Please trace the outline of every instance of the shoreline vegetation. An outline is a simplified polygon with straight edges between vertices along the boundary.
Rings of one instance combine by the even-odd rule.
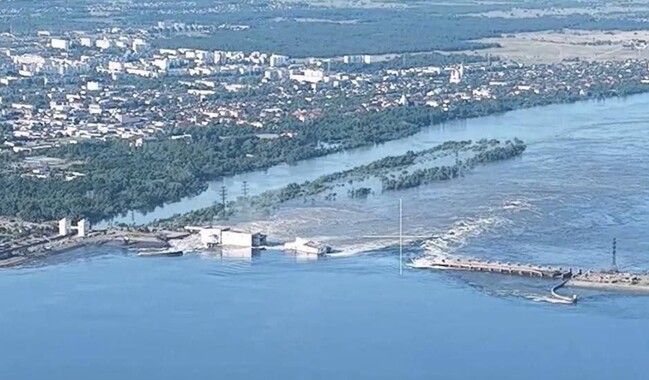
[[[432,148],[415,152],[409,151],[402,155],[390,156],[350,169],[322,176],[312,181],[306,181],[300,184],[292,183],[278,190],[270,190],[256,196],[241,198],[226,205],[220,204],[155,221],[151,225],[155,227],[178,228],[188,225],[211,223],[217,219],[223,220],[235,215],[242,210],[262,211],[290,201],[301,199],[305,202],[315,200],[314,196],[323,195],[325,200],[335,200],[341,188],[345,190],[350,198],[364,198],[377,191],[385,192],[406,189],[442,181],[452,180],[470,172],[477,166],[518,157],[525,151],[526,145],[522,140],[516,138],[503,142],[494,139],[490,140],[485,139],[475,142],[469,141],[448,141]],[[446,161],[448,164],[437,164],[438,160]]]
[[[283,133],[291,131],[293,137],[281,137],[271,140],[258,137],[259,130],[243,127],[234,129],[223,126],[201,127],[185,127],[182,131],[170,130],[160,135],[157,141],[137,149],[122,141],[93,141],[50,149],[45,155],[83,163],[74,165],[70,169],[84,171],[87,176],[71,181],[56,179],[41,180],[24,177],[8,170],[0,178],[0,215],[38,222],[68,217],[74,218],[87,217],[92,223],[128,213],[133,210],[146,212],[164,204],[199,194],[207,188],[209,181],[228,175],[262,169],[284,163],[291,163],[360,147],[373,145],[413,135],[425,127],[455,120],[482,117],[531,107],[632,95],[649,91],[649,86],[637,82],[614,88],[602,88],[585,95],[567,92],[550,97],[537,94],[526,96],[484,101],[464,102],[446,110],[419,105],[398,107],[376,112],[364,112],[341,115],[335,112],[305,123],[290,122],[277,126],[267,132]],[[0,164],[6,167],[25,157],[20,154],[0,156]],[[168,138],[180,132],[193,136],[190,142]]]

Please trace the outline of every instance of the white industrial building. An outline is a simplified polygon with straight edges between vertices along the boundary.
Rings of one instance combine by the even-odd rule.
[[[257,248],[266,245],[266,235],[259,233],[250,233],[229,228],[218,228],[211,227],[207,228],[187,228],[191,230],[198,230],[201,243],[204,248],[212,248],[218,246],[247,247]]]
[[[90,104],[88,107],[88,112],[92,115],[98,115],[102,114],[103,111],[100,105],[96,104]]]
[[[170,65],[169,59],[165,58],[161,59],[157,59],[153,60],[152,64],[158,68],[163,71],[167,71],[169,69]]]
[[[100,90],[100,86],[99,82],[93,81],[89,81],[86,85],[86,89],[89,91],[96,91]]]
[[[457,68],[453,68],[451,69],[451,73],[449,81],[452,84],[457,84],[461,82],[463,78],[464,74],[464,65],[462,64]]]
[[[107,49],[111,47],[111,41],[105,38],[101,39],[100,39],[95,42],[95,46],[103,50]]]
[[[68,50],[70,47],[70,43],[67,39],[52,38],[50,42],[50,46],[55,49]]]
[[[93,46],[93,42],[91,38],[87,37],[81,37],[79,40],[79,42],[80,46],[87,47],[91,47]]]
[[[287,56],[272,54],[270,57],[270,66],[274,67],[278,67],[285,66],[287,65],[289,61],[289,57]]]
[[[121,62],[112,61],[108,62],[108,71],[111,72],[122,72],[124,69],[124,64]]]
[[[137,39],[134,39],[131,45],[132,50],[138,53],[139,53],[148,48],[148,44],[144,40],[140,38],[135,38]]]
[[[327,78],[322,70],[305,69],[304,71],[291,73],[290,79],[303,83],[317,83],[322,82],[327,80]]]
[[[228,59],[227,52],[223,51],[214,51],[213,54],[214,54],[213,61],[215,64],[219,64],[222,65],[226,64]]]
[[[64,218],[59,221],[59,236],[65,236],[69,235],[73,231],[77,230],[77,237],[85,237],[90,230],[90,222],[86,219],[82,219],[78,221],[76,226],[73,226],[71,220],[67,219],[68,218]]]
[[[221,237],[222,245],[227,246],[252,247],[258,247],[266,245],[266,235],[259,233],[248,233],[240,231],[230,229],[222,230]]]
[[[321,243],[301,238],[296,238],[295,242],[289,242],[284,244],[284,250],[293,251],[299,253],[317,255],[323,255],[331,252],[331,247],[328,246]]]
[[[361,55],[346,55],[344,56],[343,57],[343,63],[348,64],[354,64],[363,63],[364,59],[365,58]]]

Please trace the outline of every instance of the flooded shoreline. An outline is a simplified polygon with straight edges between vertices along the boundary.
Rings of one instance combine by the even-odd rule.
[[[299,183],[309,180],[314,180],[320,176],[362,165],[389,155],[403,154],[409,150],[423,150],[449,140],[510,139],[517,136],[530,144],[540,143],[549,138],[602,124],[620,122],[611,112],[629,105],[649,103],[649,94],[641,94],[622,98],[614,98],[600,101],[591,100],[569,104],[559,104],[518,110],[500,114],[478,118],[454,121],[430,126],[411,136],[368,147],[364,147],[298,162],[294,165],[283,164],[263,170],[240,174],[209,182],[207,190],[195,196],[187,197],[178,202],[173,202],[157,208],[147,213],[134,212],[98,223],[98,226],[105,227],[112,223],[144,224],[178,214],[211,206],[220,200],[221,186],[226,188],[229,200],[233,200],[242,195],[245,181],[248,195],[257,195],[269,189],[277,189],[294,182]],[[645,115],[627,120],[626,123],[643,123],[649,120]],[[583,118],[591,113],[593,118]]]

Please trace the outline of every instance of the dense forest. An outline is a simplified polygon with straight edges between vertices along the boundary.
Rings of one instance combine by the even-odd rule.
[[[219,30],[208,36],[197,37],[182,35],[174,35],[154,41],[157,47],[174,47],[181,46],[211,50],[216,49],[254,51],[270,51],[295,57],[329,57],[350,54],[371,54],[429,52],[437,50],[451,51],[484,49],[495,45],[475,41],[480,39],[505,34],[570,28],[575,29],[610,29],[637,30],[645,28],[645,23],[633,17],[602,18],[584,13],[529,18],[483,17],[465,14],[455,7],[429,7],[423,6],[401,9],[310,9],[298,8],[250,14],[239,14],[236,21],[253,27],[243,31]]]
[[[16,173],[8,173],[0,177],[0,214],[19,217],[26,220],[36,221],[56,219],[65,216],[75,217],[84,216],[94,221],[125,212],[132,209],[147,210],[168,201],[177,200],[185,196],[198,193],[206,188],[206,181],[220,176],[263,168],[285,162],[290,162],[329,152],[325,149],[319,149],[303,136],[292,139],[262,140],[253,135],[229,137],[223,140],[215,130],[204,129],[195,133],[191,141],[165,139],[136,149],[123,141],[99,141],[65,146],[50,150],[47,155],[73,160],[81,160],[85,163],[71,168],[88,175],[69,181],[55,178],[44,180],[21,176]]]
[[[294,57],[324,57],[351,54],[376,54],[418,52],[440,50],[450,51],[480,49],[492,45],[475,41],[482,38],[511,33],[563,29],[612,29],[637,30],[645,28],[649,13],[641,2],[618,1],[619,10],[605,15],[594,12],[607,2],[588,2],[573,0],[547,0],[536,2],[522,0],[479,2],[401,1],[380,0],[363,4],[352,0],[304,2],[226,0],[222,1],[198,0],[187,2],[116,2],[106,9],[105,17],[96,17],[90,11],[99,4],[89,0],[49,0],[45,3],[30,1],[0,1],[0,11],[4,16],[0,32],[15,32],[89,30],[117,26],[124,29],[147,29],[164,20],[211,27],[213,31],[208,34],[167,32],[153,35],[155,47],[190,48],[273,52]],[[515,8],[535,10],[559,10],[554,14],[528,18],[506,17],[485,17],[482,12],[498,10],[506,12]],[[243,29],[217,28],[221,25],[245,25]]]

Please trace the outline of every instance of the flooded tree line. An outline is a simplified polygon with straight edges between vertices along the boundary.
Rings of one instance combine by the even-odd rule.
[[[406,189],[441,181],[451,180],[468,173],[477,166],[513,158],[522,155],[526,148],[526,144],[522,140],[515,138],[505,141],[484,139],[474,142],[470,140],[460,141],[447,141],[432,148],[415,152],[409,151],[401,155],[385,157],[367,164],[319,177],[315,180],[289,184],[281,189],[267,191],[259,195],[239,198],[226,204],[217,203],[209,207],[154,222],[153,226],[175,227],[190,224],[199,224],[225,219],[245,210],[253,211],[271,210],[283,203],[300,200],[304,203],[313,202],[317,200],[334,201],[346,193],[349,198],[360,199],[369,197],[376,191],[384,192]],[[438,164],[442,160],[450,164]]]

